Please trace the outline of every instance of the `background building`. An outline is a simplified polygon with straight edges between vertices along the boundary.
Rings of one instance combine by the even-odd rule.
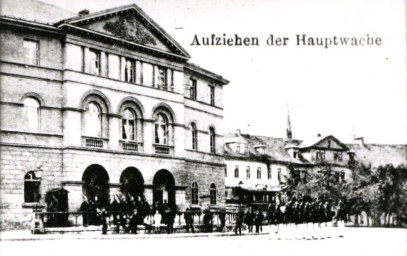
[[[0,193],[1,197],[0,216],[2,229],[26,227],[31,219],[33,211],[46,207],[46,193],[61,187],[68,192],[68,211],[76,211],[85,197],[97,199],[106,204],[110,196],[119,193],[130,195],[136,199],[145,197],[150,204],[168,202],[182,208],[191,204],[199,205],[201,197],[209,196],[212,206],[224,203],[224,162],[222,156],[222,87],[229,82],[223,78],[196,65],[188,63],[189,55],[177,42],[136,5],[123,6],[94,13],[84,10],[77,14],[68,12],[54,6],[32,0],[16,1],[2,1],[0,42],[1,46],[0,62],[1,138],[0,158],[1,178]]]

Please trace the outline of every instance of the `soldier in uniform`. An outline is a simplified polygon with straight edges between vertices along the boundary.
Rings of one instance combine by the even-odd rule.
[[[248,233],[253,233],[253,227],[255,215],[252,211],[253,210],[249,209],[246,211],[245,218],[245,223],[247,224],[248,228]]]
[[[109,208],[112,213],[113,217],[113,223],[115,226],[115,231],[117,234],[120,233],[120,215],[121,213],[120,204],[117,200],[116,196],[112,196],[112,201]]]
[[[190,208],[187,208],[184,214],[184,218],[186,225],[187,232],[189,233],[190,229],[192,233],[194,233],[193,218],[193,214]]]
[[[136,207],[133,211],[133,213],[130,217],[129,225],[128,230],[129,228],[130,233],[135,234],[137,234],[137,227],[139,220],[139,215],[137,210]]]
[[[256,233],[259,234],[261,231],[262,233],[262,224],[264,217],[264,216],[261,210],[259,210],[261,209],[257,210],[255,218]]]
[[[212,232],[213,220],[212,221],[213,217],[211,211],[208,209],[207,208],[204,212],[204,216],[203,219],[205,232]]]
[[[103,207],[101,207],[100,213],[99,213],[102,225],[102,234],[105,235],[107,234],[108,220],[108,215],[106,209]]]
[[[220,228],[222,233],[224,231],[226,222],[226,210],[224,209],[223,208],[219,214],[219,219],[221,224]]]
[[[167,226],[167,234],[172,234],[173,232],[173,228],[175,216],[175,210],[171,207],[168,204],[165,209],[165,218]]]
[[[276,220],[275,221],[276,206],[276,202],[274,200],[269,204],[268,209],[268,217],[267,215],[268,220],[268,224],[271,225],[276,224],[275,222]]]
[[[89,218],[90,206],[87,197],[84,197],[84,200],[81,205],[79,210],[82,212],[82,216],[83,226],[86,227],[88,226],[89,222]]]
[[[244,214],[242,210],[239,210],[236,216],[235,223],[235,234],[238,235],[238,231],[240,236],[242,233],[242,226],[243,222]]]
[[[280,226],[280,224],[284,222],[284,215],[282,202],[279,202],[276,206],[276,211],[275,215],[277,228],[275,233],[278,234]]]

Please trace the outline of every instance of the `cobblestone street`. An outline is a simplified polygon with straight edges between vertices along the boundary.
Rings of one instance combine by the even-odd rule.
[[[44,256],[53,255],[63,256],[82,255],[86,254],[97,255],[141,254],[151,255],[274,255],[307,255],[320,256],[351,255],[365,256],[380,255],[403,256],[407,255],[407,229],[361,228],[346,228],[343,233],[343,238],[333,235],[328,239],[297,240],[294,232],[277,235],[273,234],[233,236],[230,232],[227,236],[218,237],[213,234],[195,234],[195,238],[182,234],[176,234],[170,237],[163,235],[140,235],[136,236],[122,235],[113,235],[103,236],[94,233],[90,234],[39,235],[40,240],[34,241],[14,241],[4,240],[5,237],[3,233],[0,248],[1,256],[18,255],[40,255]]]

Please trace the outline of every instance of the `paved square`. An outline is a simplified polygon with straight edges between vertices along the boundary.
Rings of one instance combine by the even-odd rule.
[[[120,237],[114,236],[104,236],[102,240],[94,236],[87,238],[86,234],[76,235],[63,235],[58,239],[54,240],[26,241],[1,241],[0,248],[0,255],[4,256],[19,255],[63,256],[84,255],[203,255],[282,255],[342,256],[349,255],[367,256],[380,255],[403,256],[407,255],[407,229],[363,228],[345,228],[344,233],[344,238],[334,236],[329,239],[307,240],[285,239],[278,239],[274,234],[266,235],[211,237],[158,237],[153,235],[147,239],[138,239],[127,236]]]

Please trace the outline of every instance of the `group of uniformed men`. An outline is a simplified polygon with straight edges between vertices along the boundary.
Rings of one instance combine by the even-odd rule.
[[[168,234],[173,233],[174,220],[176,216],[176,207],[169,205],[166,201],[161,205],[156,203],[152,210],[144,197],[138,197],[136,201],[132,196],[124,197],[114,196],[108,206],[101,206],[96,196],[93,200],[85,199],[80,208],[83,218],[83,225],[102,225],[102,233],[106,235],[109,222],[109,215],[113,217],[113,223],[116,233],[120,233],[121,228],[127,233],[137,234],[137,225],[144,225],[146,229],[150,233],[157,218],[151,215],[151,210],[157,214],[161,214],[158,219],[159,223],[155,223],[156,231],[162,223],[166,225],[166,230]],[[347,216],[343,201],[340,201],[337,213],[332,210],[332,206],[329,200],[306,198],[298,200],[294,197],[287,203],[273,201],[269,205],[266,218],[269,225],[273,225],[277,228],[275,233],[279,233],[281,224],[285,229],[285,233],[292,232],[301,233],[301,230],[308,229],[310,223],[315,229],[315,225],[320,228],[332,221],[347,221]],[[256,227],[255,232],[260,234],[265,217],[261,209],[254,209],[250,207],[245,212],[242,207],[235,215],[235,235],[242,235],[242,226],[246,223],[249,233],[253,233],[253,224]],[[186,226],[187,232],[194,232],[194,216],[196,212],[189,208],[184,213],[184,218]],[[213,232],[213,213],[209,210],[205,210],[203,218],[204,232]],[[226,210],[221,210],[218,214],[220,225],[220,230],[224,231],[226,223]]]

